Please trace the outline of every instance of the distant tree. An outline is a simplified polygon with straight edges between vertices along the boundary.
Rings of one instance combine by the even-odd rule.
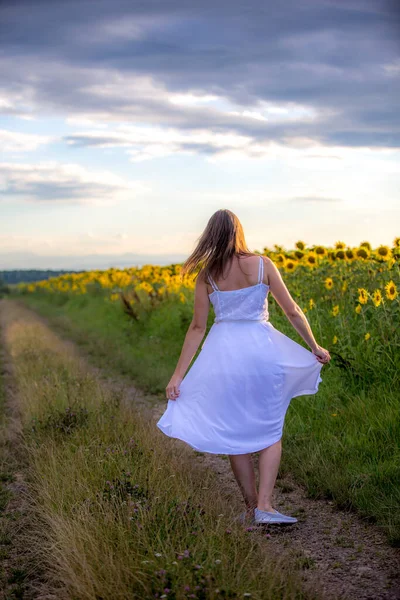
[[[57,277],[64,274],[71,273],[80,273],[84,271],[62,270],[51,270],[29,269],[23,269],[19,270],[15,269],[16,270],[8,270],[0,271],[0,278],[7,284],[27,283],[50,279],[50,277]]]

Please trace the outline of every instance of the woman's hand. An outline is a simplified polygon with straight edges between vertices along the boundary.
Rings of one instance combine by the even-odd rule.
[[[180,393],[179,387],[181,382],[183,378],[179,376],[174,374],[171,378],[166,388],[166,398],[169,400],[176,400]]]
[[[331,359],[331,357],[328,350],[325,349],[318,345],[316,349],[312,349],[312,353],[316,356],[318,361],[324,364],[328,363]]]

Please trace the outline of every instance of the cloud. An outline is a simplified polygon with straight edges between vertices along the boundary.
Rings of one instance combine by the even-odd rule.
[[[343,3],[337,0],[290,0],[283,4],[250,1],[246,6],[236,0],[187,4],[186,0],[147,0],[146,4],[118,0],[111,5],[108,1],[30,2],[21,0],[17,3],[3,2],[1,10],[3,55],[0,61],[0,109],[3,113],[23,117],[46,114],[111,123],[126,122],[178,129],[192,136],[195,132],[207,130],[213,134],[243,136],[264,145],[270,141],[296,147],[297,140],[308,139],[313,144],[356,147],[399,147],[400,135],[397,116],[400,81],[398,69],[398,15],[393,2],[375,0],[362,0]],[[193,140],[188,148],[192,151],[219,152],[214,145]],[[151,148],[144,148],[143,156],[153,156]],[[179,144],[170,151],[181,151]]]
[[[0,187],[3,199],[14,198],[32,202],[52,203],[111,205],[127,198],[132,198],[150,191],[148,186],[140,182],[126,181],[110,172],[104,171],[91,171],[81,166],[74,164],[50,162],[35,164],[0,163]]]
[[[3,152],[15,153],[24,152],[29,152],[37,149],[42,145],[49,144],[54,138],[50,136],[28,134],[6,130],[0,130],[0,146]]]

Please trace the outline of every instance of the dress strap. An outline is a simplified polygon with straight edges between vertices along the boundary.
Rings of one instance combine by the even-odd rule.
[[[214,291],[219,291],[218,288],[213,279],[210,274],[208,277],[208,278],[212,287],[213,287]]]
[[[258,283],[262,283],[263,279],[264,271],[264,262],[261,255],[260,254],[259,270],[258,279]]]

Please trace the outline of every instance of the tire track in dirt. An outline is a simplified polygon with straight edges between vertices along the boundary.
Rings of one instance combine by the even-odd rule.
[[[345,600],[400,600],[400,549],[391,547],[386,541],[385,534],[374,525],[363,519],[355,513],[339,510],[330,501],[308,498],[304,488],[296,483],[289,474],[278,478],[274,493],[275,509],[298,516],[298,523],[289,527],[269,526],[270,537],[264,542],[273,546],[277,553],[288,552],[295,558],[303,572],[303,581],[313,586],[317,581],[324,597]],[[68,338],[65,329],[38,314],[19,302],[14,302],[29,319],[37,320],[55,332],[67,349],[87,366],[103,385],[117,392],[128,406],[148,415],[159,435],[163,435],[154,425],[165,409],[166,401],[161,403],[158,397],[144,393],[126,376],[111,374],[96,366],[94,357],[85,354],[81,348]],[[179,440],[165,438],[167,443],[183,445],[188,453],[218,473],[227,499],[227,507],[234,508],[239,512],[243,509],[242,498],[230,468],[228,459],[224,456],[198,453]],[[252,456],[257,467],[258,454]]]

